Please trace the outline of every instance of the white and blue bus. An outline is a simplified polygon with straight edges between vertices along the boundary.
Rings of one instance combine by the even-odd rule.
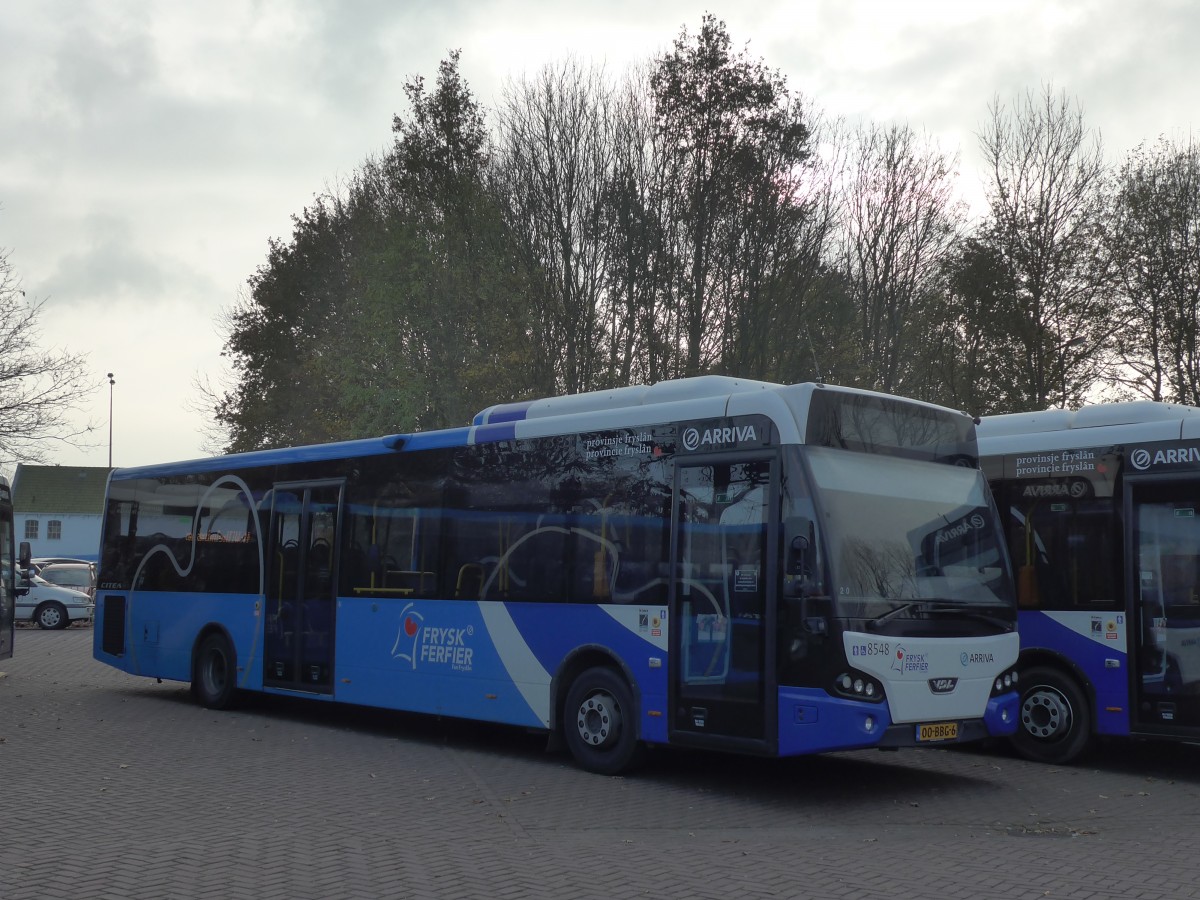
[[[812,384],[788,386],[711,376],[491,407],[464,428],[115,470],[108,486],[98,579],[94,658],[134,674],[189,682],[198,702],[219,709],[249,690],[544,729],[587,769],[608,774],[626,769],[647,746],[695,747],[773,756],[859,748],[940,745],[1012,733],[1017,710],[1015,589],[995,510],[978,464],[973,420],[964,414],[883,395]]]
[[[1200,409],[1139,401],[984,418],[978,430],[982,463],[1005,523],[1011,556],[1017,575],[1021,647],[1021,725],[1012,740],[1027,758],[1063,764],[1077,757],[1097,734],[1200,740]]]

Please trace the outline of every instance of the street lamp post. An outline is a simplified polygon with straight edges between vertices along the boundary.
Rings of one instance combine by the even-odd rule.
[[[112,469],[112,449],[113,427],[113,387],[115,383],[112,371],[107,374],[110,391],[109,418],[109,442],[108,467]]]

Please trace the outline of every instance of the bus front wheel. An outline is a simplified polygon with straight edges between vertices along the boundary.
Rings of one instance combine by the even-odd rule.
[[[197,702],[209,709],[225,709],[232,706],[236,692],[236,658],[234,650],[227,637],[219,633],[214,633],[207,636],[198,647],[193,664],[191,691]]]
[[[1064,764],[1071,762],[1085,749],[1090,740],[1091,716],[1087,697],[1076,680],[1055,668],[1041,666],[1021,672],[1022,687],[1018,728],[1011,740],[1020,755],[1037,762]]]
[[[609,668],[597,667],[585,671],[575,679],[567,695],[562,724],[565,740],[576,761],[586,770],[599,774],[614,775],[633,767],[640,758],[643,750],[636,733],[635,708],[631,691],[623,678]]]

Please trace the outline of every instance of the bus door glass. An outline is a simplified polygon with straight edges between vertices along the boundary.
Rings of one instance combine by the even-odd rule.
[[[1128,518],[1132,596],[1131,623],[1135,707],[1132,714],[1137,725],[1153,730],[1168,728],[1200,729],[1200,484],[1195,481],[1162,480],[1129,484],[1131,514]]]
[[[264,656],[264,681],[265,685],[322,693],[333,692],[333,646],[336,593],[335,555],[342,488],[341,483],[307,484],[277,485],[273,495],[265,623]]]
[[[671,618],[675,643],[671,655],[674,729],[678,732],[762,740],[766,727],[765,708],[768,684],[766,658],[769,604],[774,602],[772,555],[768,551],[769,523],[773,506],[773,461],[763,459],[725,463],[685,464],[677,467],[674,580]]]

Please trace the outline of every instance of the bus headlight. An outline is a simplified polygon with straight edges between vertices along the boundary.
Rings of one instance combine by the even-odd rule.
[[[840,674],[834,681],[835,693],[857,700],[863,700],[871,702],[881,702],[884,698],[882,685],[872,677],[860,672],[852,671]]]
[[[998,696],[1009,692],[1016,689],[1019,678],[1017,670],[1013,669],[1002,673],[996,677],[992,687],[992,696]]]

